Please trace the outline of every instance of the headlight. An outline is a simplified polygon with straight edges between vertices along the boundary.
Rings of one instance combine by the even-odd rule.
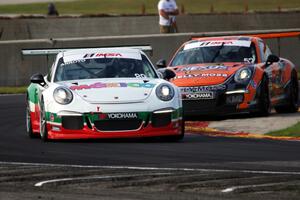
[[[63,87],[59,87],[55,89],[53,95],[54,98],[57,103],[65,105],[65,104],[69,104],[72,100],[73,99],[73,95],[71,91],[68,89]]]
[[[250,69],[248,68],[243,68],[239,70],[236,73],[234,78],[237,83],[246,83],[250,80],[252,73]]]
[[[163,84],[159,85],[156,89],[156,94],[159,99],[163,101],[171,101],[169,100],[173,99],[175,93],[173,87],[167,84]]]

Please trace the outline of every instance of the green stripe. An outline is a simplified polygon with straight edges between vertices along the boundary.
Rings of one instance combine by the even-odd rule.
[[[38,104],[38,98],[36,94],[36,90],[38,90],[38,88],[37,84],[30,84],[28,88],[27,87],[27,91],[29,96],[29,101],[35,104]]]

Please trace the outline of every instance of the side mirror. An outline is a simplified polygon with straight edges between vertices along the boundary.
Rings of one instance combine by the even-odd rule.
[[[156,64],[157,68],[166,68],[167,67],[166,60],[162,59],[160,59]]]
[[[169,69],[166,69],[164,72],[164,78],[165,80],[169,80],[175,77],[176,75],[177,74],[173,71]]]
[[[43,75],[38,73],[39,74],[36,74],[32,75],[30,79],[31,83],[40,84],[38,85],[45,86],[46,83],[44,79]]]
[[[279,62],[280,58],[277,56],[272,54],[268,56],[266,63],[267,66],[270,65],[275,62]]]

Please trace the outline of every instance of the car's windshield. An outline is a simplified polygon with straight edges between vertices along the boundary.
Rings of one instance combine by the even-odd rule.
[[[141,60],[128,58],[94,58],[73,60],[69,62],[64,63],[62,58],[59,60],[54,79],[54,82],[61,81],[84,79],[107,78],[157,78],[157,74],[155,72],[152,66],[146,57],[143,54]]]
[[[257,58],[256,53],[254,45],[249,42],[251,41],[245,41],[233,43],[229,45],[228,42],[223,42],[213,43],[212,41],[211,45],[207,44],[201,45],[204,43],[198,41],[194,42],[194,41],[187,44],[178,51],[171,63],[170,66],[174,66],[192,64],[208,63],[231,62],[240,62],[257,63]]]

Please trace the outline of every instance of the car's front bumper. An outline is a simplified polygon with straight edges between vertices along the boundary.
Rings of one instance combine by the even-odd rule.
[[[248,101],[248,95],[249,95],[247,90],[241,90],[231,91],[221,90],[219,91],[214,91],[214,99],[202,99],[196,100],[198,99],[189,100],[183,98],[183,111],[185,117],[203,116],[210,115],[229,115],[239,113],[247,113],[256,108],[255,101]]]
[[[149,137],[173,135],[180,135],[182,130],[182,109],[169,109],[169,111],[165,109],[166,110],[160,110],[156,112],[128,113],[114,113],[110,115],[106,113],[84,113],[84,114],[75,116],[69,115],[60,116],[52,113],[47,114],[48,118],[47,122],[48,138],[51,139],[79,139],[102,138],[116,138],[139,137]],[[126,116],[125,118],[119,119],[116,117],[123,117]],[[137,113],[137,117],[133,116]]]
[[[177,135],[181,135],[181,127],[182,123],[181,120],[171,122],[169,125],[162,127],[154,127],[150,124],[144,127],[139,130],[123,131],[104,131],[106,132],[95,130],[97,129],[92,129],[85,125],[82,129],[78,130],[73,130],[65,129],[60,125],[48,123],[47,125],[48,131],[48,139],[80,139],[113,138],[130,138],[149,137],[164,136]],[[58,132],[58,128],[60,129]]]

